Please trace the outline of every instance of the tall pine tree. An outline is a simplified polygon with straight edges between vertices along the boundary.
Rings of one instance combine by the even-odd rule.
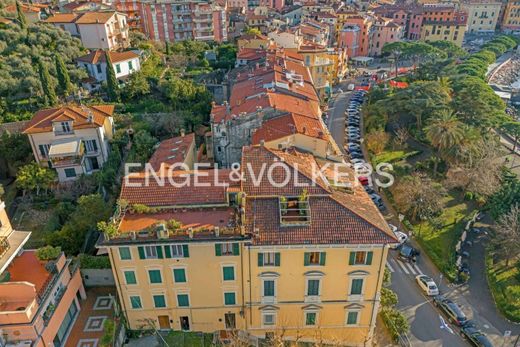
[[[19,24],[21,29],[24,30],[27,28],[27,21],[24,13],[23,12],[21,5],[19,1],[16,1],[17,21],[18,19]]]
[[[54,86],[47,68],[41,59],[38,62],[40,80],[42,84],[45,102],[46,105],[51,106],[55,105],[57,102],[57,98]]]
[[[107,91],[107,93],[109,100],[114,102],[119,100],[119,95],[118,84],[115,73],[112,63],[110,55],[108,49],[106,52],[105,50],[106,64],[107,64],[106,69]]]
[[[64,96],[68,96],[69,94],[72,90],[72,83],[71,85],[69,74],[65,64],[63,60],[59,54],[55,54],[55,62],[58,82],[60,91]]]

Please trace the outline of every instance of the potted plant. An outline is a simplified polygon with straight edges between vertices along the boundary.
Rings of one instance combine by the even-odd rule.
[[[280,203],[281,211],[282,215],[286,215],[287,213],[287,204],[288,206],[287,198],[284,196],[280,196]]]

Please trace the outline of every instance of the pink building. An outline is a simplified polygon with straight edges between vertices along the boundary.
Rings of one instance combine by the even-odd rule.
[[[370,40],[369,56],[377,56],[381,55],[384,45],[394,42],[401,41],[403,34],[403,27],[395,22],[391,19],[384,18],[380,17],[375,20],[372,26],[370,34]]]
[[[393,19],[393,21],[401,26],[403,31],[403,37],[404,37],[410,40],[418,40],[420,37],[421,29],[423,18],[423,10],[421,6],[415,5],[389,5],[385,4],[374,9],[374,13],[379,16]]]
[[[13,230],[7,217],[4,203],[0,201],[0,325],[2,333],[0,337],[0,345],[5,346],[59,347],[67,346],[67,339],[80,310],[79,298],[85,300],[86,296],[77,264],[68,259],[61,253],[56,259],[44,262],[37,259],[35,251],[28,250],[24,251],[23,246],[28,240],[30,233]]]
[[[140,27],[143,32],[151,39],[158,41],[164,41],[173,42],[191,39],[195,40],[224,42],[227,41],[227,24],[226,7],[215,3],[210,4],[206,2],[169,0],[158,3],[138,0],[116,0],[115,5],[118,10],[127,14],[134,24],[134,27]]]
[[[360,56],[368,56],[369,52],[369,35],[372,24],[372,19],[367,16],[356,15],[349,17],[344,20],[343,25],[338,34],[338,47],[343,48],[347,50],[347,55],[352,58]]]

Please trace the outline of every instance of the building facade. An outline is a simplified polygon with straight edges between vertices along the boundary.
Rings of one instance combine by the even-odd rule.
[[[22,250],[31,233],[13,230],[6,213],[4,203],[0,200],[0,279],[0,295],[1,299],[0,308],[0,325],[2,332],[0,340],[5,347],[24,346],[44,347],[49,346],[62,347],[67,346],[67,339],[73,324],[78,316],[80,308],[79,299],[85,299],[86,297],[78,266],[69,259],[62,253],[55,259],[43,262],[37,259],[35,250]]]
[[[81,106],[74,106],[70,105],[51,109],[45,109],[37,112],[25,128],[24,133],[28,135],[35,160],[39,165],[55,169],[60,182],[72,181],[82,174],[90,174],[100,169],[108,159],[109,151],[109,143],[113,135],[113,117],[114,105]]]
[[[461,9],[466,12],[468,17],[467,24],[467,33],[494,32],[496,29],[502,4],[501,2],[497,1],[493,2],[481,1],[472,0],[474,1],[467,1],[460,4]]]
[[[433,4],[429,5],[424,5],[420,39],[424,41],[450,41],[459,46],[462,46],[465,33],[467,29],[467,14],[464,12],[456,10],[454,6],[439,4]]]
[[[504,9],[502,23],[501,28],[505,31],[515,31],[520,30],[520,2],[516,0],[508,0],[506,4]]]

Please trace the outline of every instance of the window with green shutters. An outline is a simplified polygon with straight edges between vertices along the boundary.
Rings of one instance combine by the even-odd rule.
[[[149,278],[151,284],[163,283],[162,282],[161,271],[159,270],[148,270]]]
[[[223,280],[226,281],[234,281],[235,279],[235,275],[234,266],[224,266],[223,269]]]
[[[326,257],[326,253],[324,252],[305,252],[304,255],[304,265],[307,266],[324,266],[325,264]]]
[[[310,326],[316,325],[316,321],[317,313],[315,312],[306,312],[305,317],[305,325]]]
[[[187,244],[176,244],[174,245],[168,245],[164,246],[164,253],[166,258],[188,258],[189,256],[189,249]]]
[[[178,294],[177,297],[178,306],[181,307],[189,307],[189,298],[188,294]]]
[[[275,295],[275,281],[273,280],[264,280],[263,283],[263,296],[266,297],[274,297]]]
[[[186,280],[186,276],[185,269],[181,268],[177,268],[179,269],[173,269],[173,271],[174,279],[175,283],[183,283],[187,282]]]
[[[371,251],[351,251],[349,257],[349,265],[370,265],[372,264],[373,252]]]
[[[129,296],[132,309],[138,309],[142,308],[142,305],[140,296]]]
[[[357,311],[349,311],[347,314],[347,325],[354,325],[358,324],[358,316],[359,312]]]
[[[130,248],[128,247],[119,247],[119,251],[120,259],[123,260],[131,260],[131,255]]]
[[[240,250],[239,252],[240,247],[239,243],[219,243],[215,244],[215,255],[218,256],[235,256],[240,254]]]
[[[137,284],[135,272],[131,270],[126,270],[125,272],[124,270],[124,274],[125,280],[127,285],[132,285]]]
[[[142,259],[162,259],[163,257],[163,247],[161,246],[139,246],[138,249],[139,258]]]
[[[154,307],[157,308],[165,308],[166,306],[165,296],[163,295],[153,295]]]
[[[266,266],[280,266],[280,253],[278,252],[265,252],[261,253],[258,253],[258,265],[259,267]]]
[[[236,303],[236,294],[233,292],[226,292],[228,293],[224,293],[224,301],[225,305],[235,305]]]
[[[362,293],[363,283],[363,279],[352,279],[351,288],[351,295],[361,295]]]
[[[320,280],[318,279],[308,279],[307,282],[307,295],[310,296],[319,296],[320,282]]]

